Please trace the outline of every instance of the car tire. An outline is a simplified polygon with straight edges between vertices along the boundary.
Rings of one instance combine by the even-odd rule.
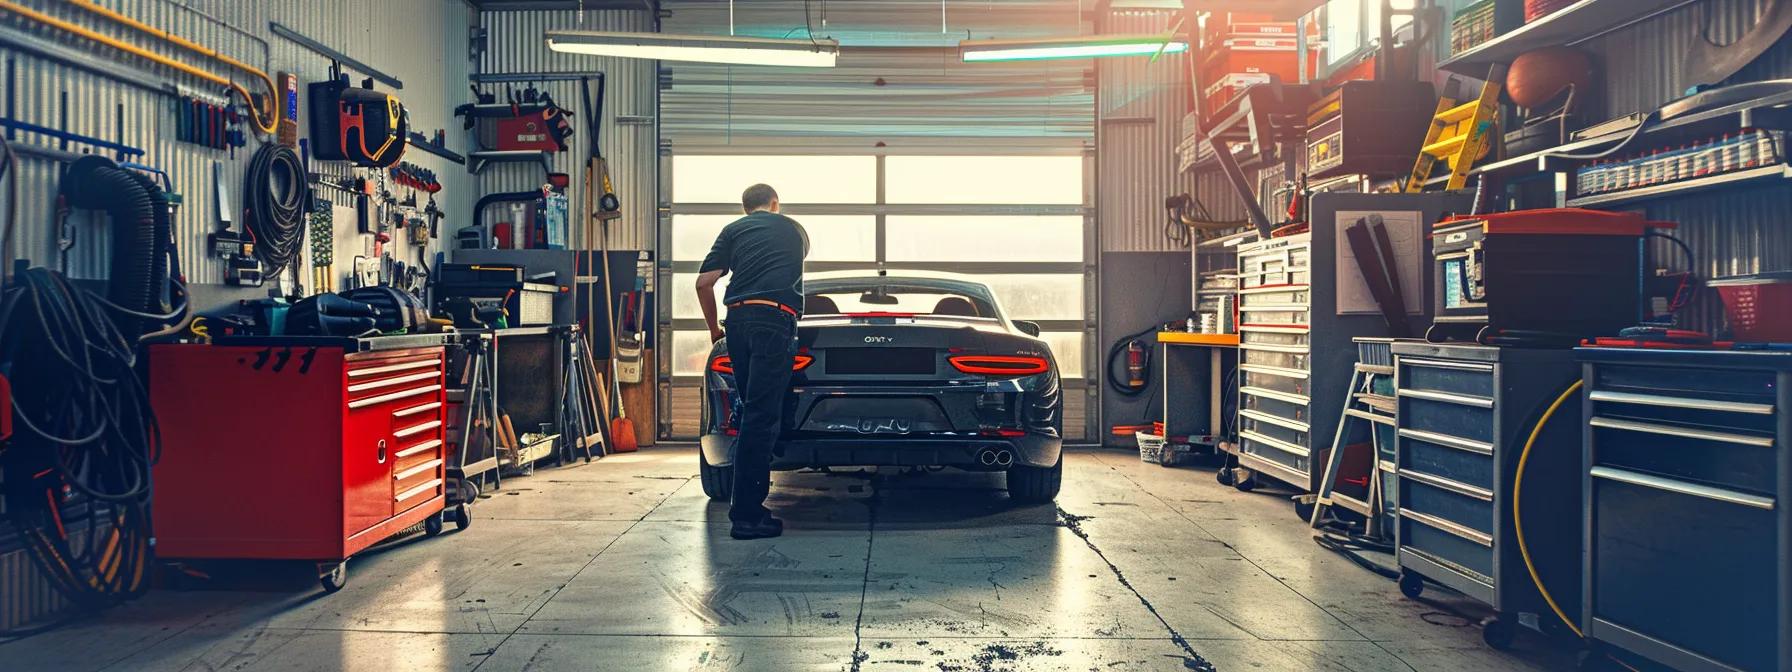
[[[1011,498],[1022,503],[1033,504],[1053,501],[1060,491],[1062,483],[1062,457],[1051,467],[1014,466],[1006,472],[1006,484]]]
[[[734,470],[732,466],[719,467],[710,465],[699,449],[700,465],[700,480],[704,494],[712,500],[724,502],[730,501],[732,492]]]

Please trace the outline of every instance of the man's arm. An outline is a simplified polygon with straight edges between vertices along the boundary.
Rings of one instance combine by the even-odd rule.
[[[724,270],[715,270],[702,273],[698,277],[696,283],[696,290],[701,310],[709,331],[712,343],[721,340],[723,336],[723,332],[718,322],[718,313],[714,288],[725,272]]]

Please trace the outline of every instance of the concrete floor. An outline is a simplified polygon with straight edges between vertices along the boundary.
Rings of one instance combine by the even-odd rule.
[[[1572,669],[1572,653],[1529,632],[1506,654],[1485,649],[1474,621],[1484,609],[1436,589],[1421,603],[1401,597],[1394,585],[1316,546],[1283,495],[1238,492],[1215,483],[1211,469],[1161,469],[1121,452],[1071,452],[1058,506],[1012,507],[995,477],[949,472],[883,481],[816,474],[776,474],[771,506],[788,524],[783,538],[745,542],[728,540],[725,510],[701,495],[692,448],[664,447],[510,480],[476,506],[473,528],[432,539],[408,538],[351,561],[348,587],[324,597],[304,568],[269,562],[226,567],[214,586],[164,591],[46,635],[0,646],[0,670],[778,670],[1445,670],[1453,672]]]

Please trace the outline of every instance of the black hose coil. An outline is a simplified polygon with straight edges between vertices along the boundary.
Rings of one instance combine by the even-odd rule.
[[[290,264],[296,265],[304,237],[309,193],[303,162],[294,150],[278,144],[264,145],[252,158],[244,182],[245,206],[245,226],[253,238],[255,257],[264,265],[263,274],[267,277],[276,277]]]

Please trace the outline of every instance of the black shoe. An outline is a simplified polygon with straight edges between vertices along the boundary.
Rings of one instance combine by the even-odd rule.
[[[782,522],[774,518],[767,518],[754,523],[733,523],[730,535],[735,540],[745,540],[777,537],[781,535],[783,527]]]

